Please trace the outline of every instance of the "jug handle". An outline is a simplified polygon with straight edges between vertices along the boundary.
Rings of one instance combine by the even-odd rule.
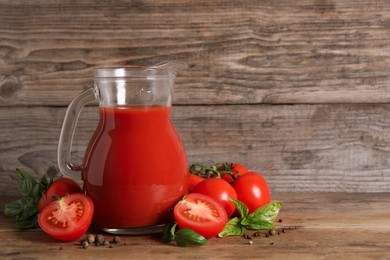
[[[70,162],[72,144],[75,130],[78,119],[81,111],[85,105],[91,102],[96,100],[96,96],[95,89],[92,87],[80,93],[70,104],[67,109],[61,131],[58,148],[57,155],[58,166],[61,173],[68,177],[76,180],[80,180],[80,173],[84,166],[74,164]]]

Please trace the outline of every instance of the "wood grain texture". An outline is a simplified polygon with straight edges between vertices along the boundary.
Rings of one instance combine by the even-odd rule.
[[[390,146],[389,130],[390,126],[390,105],[385,104],[377,105],[340,104],[338,105],[292,105],[288,106],[256,105],[218,106],[174,106],[172,116],[174,124],[184,144],[190,162],[229,161],[241,162],[253,170],[261,172],[270,184],[272,191],[279,192],[291,191],[296,192],[389,192],[390,178],[389,160]],[[61,125],[66,108],[32,107],[28,109],[14,107],[8,108],[2,107],[0,113],[0,173],[3,177],[0,186],[0,192],[7,194],[16,195],[15,168],[20,167],[31,171],[37,176],[47,173],[52,176],[58,175],[56,163],[56,152]],[[81,162],[89,139],[97,123],[98,116],[96,107],[87,107],[80,118],[75,138],[73,160],[77,163]]]
[[[179,1],[96,1],[90,0],[76,1],[64,0],[44,1],[0,0],[0,177],[0,194],[16,194],[15,167],[26,168],[37,176],[47,173],[51,176],[57,176],[56,150],[65,108],[80,91],[91,86],[93,68],[106,65],[152,64],[168,59],[178,59],[188,63],[188,68],[178,74],[175,91],[173,120],[184,142],[190,161],[238,161],[264,174],[274,191],[313,192],[341,191],[346,192],[384,192],[390,190],[389,144],[390,56],[390,2],[362,0],[245,1]],[[97,122],[97,114],[94,107],[88,107],[82,115],[74,147],[74,161],[81,161],[86,144]]]
[[[149,64],[166,59],[179,59],[189,63],[189,69],[179,74],[174,103],[179,104],[246,104],[269,103],[275,104],[294,103],[388,103],[390,96],[390,49],[388,43],[390,39],[390,3],[386,1],[338,1],[334,0],[320,1],[312,0],[296,1],[187,1],[4,1],[0,2],[0,106],[35,105],[66,106],[79,91],[91,85],[92,69],[97,66],[119,64]]]
[[[182,248],[161,243],[158,236],[124,236],[120,239],[127,244],[116,245],[112,248],[92,246],[86,250],[82,249],[77,241],[66,243],[54,241],[38,229],[24,232],[18,232],[12,227],[13,223],[2,214],[3,204],[7,201],[3,196],[0,200],[0,258],[5,259],[43,259],[47,258],[66,259],[94,259],[99,258],[122,259],[126,258],[143,259],[255,259],[263,258],[270,259],[385,259],[389,257],[388,249],[390,245],[388,237],[390,231],[389,206],[389,193],[350,194],[352,193],[298,194],[284,193],[275,195],[275,199],[283,201],[283,207],[279,215],[283,222],[274,224],[280,227],[287,226],[299,226],[300,228],[269,237],[254,237],[252,245],[248,245],[248,240],[241,237],[215,238],[209,239],[208,244],[202,247]],[[111,239],[106,233],[105,237]]]

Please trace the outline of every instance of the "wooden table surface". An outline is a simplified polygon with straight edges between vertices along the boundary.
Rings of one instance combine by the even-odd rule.
[[[121,236],[121,244],[115,244],[112,248],[91,246],[87,249],[80,248],[78,241],[66,243],[55,241],[48,237],[39,229],[24,231],[16,231],[11,220],[0,214],[0,259],[7,259],[72,259],[94,259],[98,258],[125,259],[218,259],[222,258],[237,259],[379,259],[390,259],[390,194],[384,193],[285,193],[273,195],[273,200],[281,200],[284,204],[278,218],[282,219],[281,223],[275,223],[280,227],[300,227],[286,232],[268,237],[254,237],[252,245],[242,237],[214,238],[210,239],[207,245],[199,247],[182,248],[174,245],[161,243],[158,236]],[[3,211],[5,202],[10,201],[10,197],[2,197],[0,201],[1,211]],[[105,234],[109,240],[113,237]]]

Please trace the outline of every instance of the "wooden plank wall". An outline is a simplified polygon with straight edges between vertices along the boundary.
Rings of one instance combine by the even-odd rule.
[[[56,152],[60,129],[67,105],[81,91],[91,86],[93,67],[104,65],[153,64],[166,59],[178,59],[188,63],[190,67],[178,75],[174,100],[173,121],[185,145],[190,162],[227,161],[241,162],[253,170],[261,172],[267,179],[273,192],[390,192],[390,2],[386,0],[374,1],[369,0],[235,1],[204,1],[158,0],[140,1],[0,0],[0,195],[16,195],[15,167],[27,169],[37,176],[47,173],[51,176],[58,175]],[[88,140],[97,122],[96,107],[90,106],[85,109],[78,127],[74,149],[74,160],[81,160]]]

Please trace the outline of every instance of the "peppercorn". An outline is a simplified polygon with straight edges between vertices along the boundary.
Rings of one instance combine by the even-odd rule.
[[[250,239],[248,242],[249,245],[252,245],[253,243],[252,239],[251,241]]]
[[[118,236],[114,236],[112,242],[116,244],[120,243],[121,241],[120,242],[120,237]]]
[[[95,238],[95,243],[97,246],[105,244],[104,243],[104,236],[101,234],[97,234]]]
[[[95,236],[91,234],[90,234],[86,237],[86,241],[90,244],[91,244],[95,242]]]
[[[272,236],[277,232],[275,230],[271,229],[272,230],[268,230],[270,231],[268,232],[270,236]]]
[[[104,240],[104,245],[106,246],[110,245],[110,242],[108,240]]]
[[[86,249],[90,246],[89,245],[88,241],[83,241],[82,246],[82,248]]]
[[[261,232],[258,231],[254,233],[253,236],[256,237],[260,237],[261,236]]]
[[[244,233],[243,236],[245,239],[252,239],[251,235]]]

